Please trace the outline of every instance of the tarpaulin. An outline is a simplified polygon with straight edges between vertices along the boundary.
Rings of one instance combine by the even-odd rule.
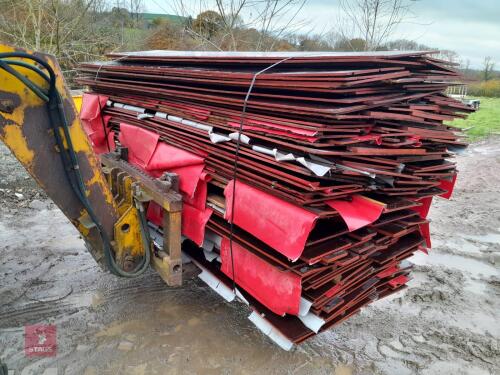
[[[446,180],[444,179],[440,181],[439,189],[440,188],[447,191],[444,193],[440,195],[439,196],[446,199],[450,199],[452,195],[456,181],[457,177],[456,173],[452,178],[451,180]]]
[[[411,142],[413,142],[413,147],[422,147],[421,136],[417,135],[412,135],[414,136],[407,137],[407,140]]]
[[[119,140],[122,145],[128,148],[130,162],[140,167],[150,174],[155,177],[159,177],[166,171],[175,173],[179,175],[179,189],[190,198],[194,197],[197,188],[204,169],[204,159],[196,155],[181,149],[171,146],[159,141],[159,135],[153,132],[131,125],[121,123]]]
[[[232,279],[233,275],[237,284],[241,286],[256,299],[276,314],[281,315],[289,314],[298,316],[301,296],[301,277],[289,271],[283,271],[274,266],[237,244],[233,242],[232,247],[232,258],[230,244],[228,238],[222,238],[220,253],[222,261],[221,269],[226,275]],[[233,262],[234,264],[234,274],[233,271]]]
[[[158,134],[132,125],[121,123],[120,126],[120,132],[119,139],[122,146],[128,148],[128,154],[129,162],[134,164],[146,171],[148,168],[149,163],[157,147],[159,136]]]
[[[231,180],[225,188],[224,193],[226,200],[226,207],[225,218],[256,237],[293,261],[297,260],[303,252],[306,241],[318,217],[316,214],[271,195],[238,181],[236,185],[234,201],[235,211],[232,213],[233,189],[234,180]]]
[[[108,97],[106,96],[87,93],[83,95],[81,112],[80,113],[80,118],[84,129],[90,139],[95,153],[99,154],[113,151],[115,149],[114,132],[109,130],[107,126],[110,118],[110,116],[102,116],[101,111],[105,108]]]
[[[351,201],[343,200],[331,200],[324,202],[329,206],[336,210],[340,215],[348,227],[349,231],[353,231],[375,222],[380,216],[385,208],[385,204],[360,195],[353,195]]]
[[[203,245],[206,225],[213,211],[211,209],[207,208],[200,210],[184,202],[182,212],[181,230],[182,234],[194,242],[199,246]],[[163,211],[161,207],[154,202],[151,202],[148,207],[146,216],[148,221],[160,227],[163,227]]]

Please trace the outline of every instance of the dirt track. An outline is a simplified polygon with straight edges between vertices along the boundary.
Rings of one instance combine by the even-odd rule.
[[[181,289],[168,289],[153,271],[135,280],[116,279],[98,269],[71,225],[35,185],[4,147],[0,148],[0,356],[16,374],[219,374],[475,374],[500,374],[500,138],[472,146],[466,154],[457,158],[461,172],[452,202],[438,200],[431,208],[433,247],[430,257],[420,254],[412,259],[416,264],[414,278],[406,291],[387,300],[378,301],[335,329],[323,334],[291,352],[283,352],[258,332],[246,318],[250,313],[240,304],[228,304],[197,279],[189,281]],[[24,353],[24,324],[49,323],[57,326],[58,353],[56,358],[27,358]]]

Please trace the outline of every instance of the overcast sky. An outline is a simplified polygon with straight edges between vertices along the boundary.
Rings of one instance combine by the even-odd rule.
[[[500,69],[500,0],[420,0],[415,2],[412,8],[414,15],[411,21],[400,26],[395,36],[397,38],[407,38],[432,47],[454,50],[460,54],[464,60],[469,59],[472,67],[480,68],[485,56],[491,56],[497,63],[496,69]],[[339,10],[336,0],[309,0],[304,8],[301,17],[310,20],[308,24],[314,27],[314,31],[322,33],[332,29]],[[175,0],[145,0],[147,11],[157,13],[175,13],[173,5]],[[198,3],[198,0],[184,0],[188,2]]]

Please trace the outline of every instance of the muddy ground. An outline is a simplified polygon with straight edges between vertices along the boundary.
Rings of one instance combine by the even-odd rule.
[[[338,327],[315,338],[291,352],[284,352],[259,333],[247,319],[249,312],[242,304],[228,304],[197,279],[189,280],[180,289],[168,289],[154,271],[134,280],[118,279],[100,270],[86,251],[74,228],[34,184],[4,147],[0,149],[0,356],[16,374],[280,374],[500,374],[500,138],[472,145],[466,154],[457,158],[461,172],[453,200],[438,200],[431,208],[433,248],[429,256],[420,254],[412,260],[417,264],[409,289],[387,300],[378,301]],[[58,352],[56,358],[27,358],[24,353],[24,325],[48,322],[57,326]]]

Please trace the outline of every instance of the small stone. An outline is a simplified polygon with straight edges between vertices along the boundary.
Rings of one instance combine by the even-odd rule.
[[[42,210],[46,208],[46,204],[43,202],[39,200],[35,199],[29,203],[28,207],[35,210]]]
[[[122,341],[118,346],[118,350],[125,351],[129,351],[133,349],[134,344],[132,342],[126,341]]]
[[[17,192],[13,194],[19,199],[23,199],[24,197],[24,195],[20,193],[18,193]]]

